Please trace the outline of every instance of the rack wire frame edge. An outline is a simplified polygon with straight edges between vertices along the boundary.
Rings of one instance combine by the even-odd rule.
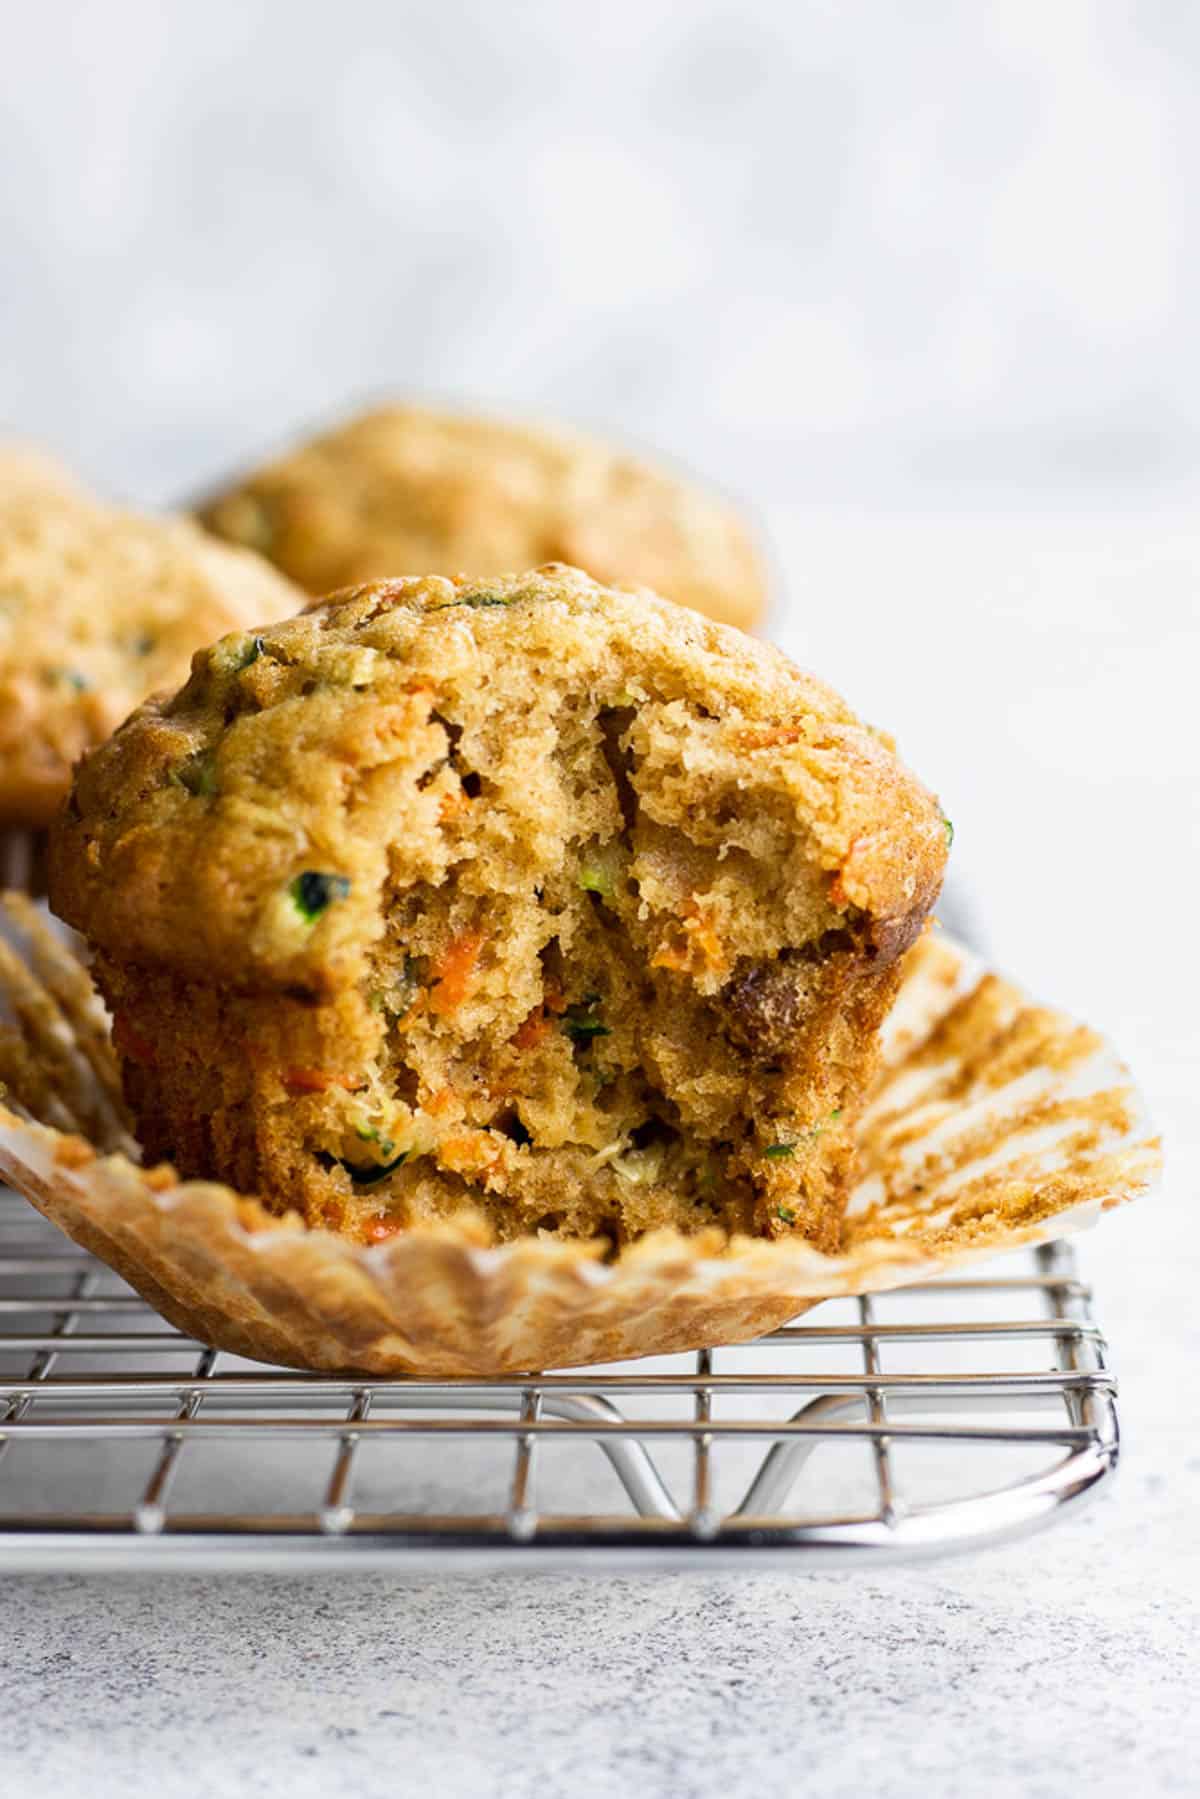
[[[176,1335],[129,1291],[102,1291],[108,1272],[49,1228],[16,1196],[0,1192],[0,1359],[27,1360],[19,1373],[0,1375],[0,1567],[8,1570],[325,1568],[486,1569],[852,1565],[871,1566],[966,1551],[1046,1527],[1096,1495],[1110,1480],[1120,1455],[1116,1387],[1071,1247],[1059,1242],[1038,1249],[1025,1269],[907,1288],[908,1296],[961,1294],[964,1315],[947,1322],[889,1322],[869,1295],[857,1300],[857,1324],[827,1325],[818,1311],[760,1341],[758,1372],[722,1370],[720,1349],[697,1351],[685,1372],[646,1371],[636,1362],[617,1369],[456,1381],[357,1379],[262,1369],[222,1370],[219,1353]],[[447,1436],[502,1440],[512,1447],[506,1502],[475,1514],[363,1510],[355,1499],[355,1469],[364,1442],[410,1436],[431,1449]],[[180,1465],[193,1441],[250,1440],[264,1448],[284,1437],[328,1454],[320,1502],[312,1511],[231,1510],[192,1515],[172,1503]],[[5,1463],[26,1442],[48,1440],[90,1445],[98,1459],[131,1439],[154,1446],[151,1472],[128,1511],[5,1507]],[[897,1464],[897,1451],[913,1443],[942,1443],[963,1454],[989,1443],[1046,1451],[1033,1475],[930,1505],[910,1505]],[[797,1519],[786,1505],[809,1457],[830,1441],[861,1443],[872,1459],[875,1504],[870,1509]],[[538,1460],[544,1444],[568,1438],[575,1453],[603,1454],[616,1475],[629,1510],[548,1514],[538,1506]],[[994,1340],[1045,1346],[1046,1359],[1033,1370],[924,1371],[907,1365],[920,1347]],[[735,1506],[717,1502],[713,1461],[730,1440],[762,1449],[753,1477]],[[720,1417],[713,1406],[728,1395],[796,1398],[788,1416]],[[857,1347],[862,1372],[833,1375],[803,1366],[804,1353],[833,1343]],[[667,1440],[687,1444],[692,1468],[686,1494],[664,1480],[655,1457]],[[994,1320],[971,1315],[972,1299],[1003,1294],[1037,1306],[1037,1314]],[[638,1401],[654,1394],[690,1400],[686,1418],[638,1417]],[[189,1352],[190,1372],[162,1371],[153,1360],[165,1350]],[[1055,1414],[1046,1425],[1012,1421],[1013,1408]],[[73,1359],[105,1357],[103,1371],[71,1372]],[[905,1365],[884,1368],[884,1348]]]

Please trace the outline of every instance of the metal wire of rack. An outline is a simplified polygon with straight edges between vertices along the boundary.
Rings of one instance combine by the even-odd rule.
[[[614,1367],[465,1380],[333,1378],[260,1367],[178,1336],[110,1271],[61,1237],[18,1197],[0,1191],[0,1566],[19,1568],[263,1565],[512,1566],[804,1562],[815,1556],[874,1564],[975,1546],[1045,1525],[1102,1487],[1118,1461],[1115,1385],[1070,1248],[1060,1243],[1007,1260],[1002,1272],[826,1304],[755,1344]]]

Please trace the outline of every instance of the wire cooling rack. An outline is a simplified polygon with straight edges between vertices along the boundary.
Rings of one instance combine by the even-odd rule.
[[[6,1567],[320,1565],[332,1558],[373,1566],[594,1565],[841,1558],[869,1564],[973,1546],[1044,1525],[1094,1492],[1115,1468],[1118,1445],[1115,1388],[1071,1251],[1061,1243],[1005,1261],[991,1277],[948,1280],[870,1298],[830,1301],[754,1344],[613,1367],[483,1380],[378,1380],[321,1377],[261,1367],[178,1336],[113,1274],[50,1228],[23,1200],[0,1190],[0,1563]]]

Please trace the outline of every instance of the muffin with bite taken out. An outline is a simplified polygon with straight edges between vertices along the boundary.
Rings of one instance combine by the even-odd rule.
[[[51,903],[90,941],[144,1150],[363,1241],[421,1222],[470,1217],[496,1242],[536,1232],[628,1242],[664,1225],[690,1235],[707,1227],[836,1247],[846,1195],[853,1123],[875,1063],[878,1028],[940,887],[948,835],[937,801],[836,695],[773,649],[644,591],[615,591],[566,566],[496,580],[413,578],[357,587],[281,624],[225,637],[198,657],[182,690],[149,702],[83,763],[51,847]]]

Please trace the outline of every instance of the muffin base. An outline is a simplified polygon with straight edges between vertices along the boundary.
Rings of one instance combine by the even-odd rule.
[[[792,1242],[657,1232],[604,1261],[604,1243],[530,1237],[499,1247],[481,1247],[467,1227],[420,1227],[372,1248],[268,1214],[255,1199],[214,1183],[180,1182],[168,1166],[142,1170],[123,1153],[120,1122],[83,1133],[35,1123],[8,1058],[9,1104],[0,1108],[0,1173],[75,1240],[110,1264],[180,1331],[221,1349],[267,1362],[326,1371],[455,1376],[574,1366],[749,1340],[832,1295],[885,1290],[1081,1226],[1153,1185],[1162,1158],[1127,1070],[1100,1037],[1062,1015],[1042,1008],[945,939],[932,939],[915,951],[886,1031],[884,1066],[857,1132],[858,1176],[839,1254]],[[58,1076],[50,1083],[60,1117],[79,1109]],[[46,1056],[29,1050],[44,1087],[38,1110],[48,1113]]]

